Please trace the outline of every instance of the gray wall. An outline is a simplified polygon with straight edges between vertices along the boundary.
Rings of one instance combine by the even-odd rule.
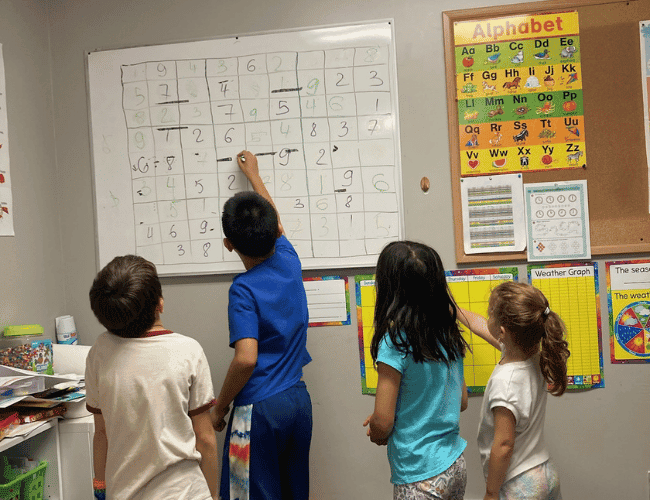
[[[0,330],[8,325],[29,324],[41,324],[45,329],[46,337],[54,338],[54,318],[64,313],[65,306],[63,256],[61,248],[60,201],[65,195],[63,191],[70,189],[68,196],[78,188],[72,183],[59,182],[56,166],[56,146],[52,116],[52,97],[47,9],[45,3],[30,0],[17,2],[0,1],[0,42],[2,46],[5,70],[9,152],[12,187],[14,228],[16,237],[0,237]]]
[[[288,0],[244,0],[229,2],[210,0],[157,1],[97,0],[20,0],[1,3],[0,36],[5,58],[17,237],[0,239],[3,296],[0,302],[0,326],[17,323],[42,323],[51,338],[55,315],[74,314],[82,343],[91,345],[102,330],[88,309],[87,292],[96,271],[91,166],[85,78],[84,51],[208,38],[223,35],[390,18],[395,20],[406,233],[407,238],[428,242],[440,252],[447,268],[455,268],[450,186],[441,11],[484,6],[479,0],[400,1]],[[650,437],[647,430],[650,384],[647,366],[612,366],[609,362],[607,326],[605,321],[603,335],[606,388],[571,394],[549,400],[546,430],[551,453],[560,468],[564,499],[647,499]],[[361,395],[356,327],[311,328],[307,345],[314,359],[305,374],[314,404],[314,432],[311,463],[314,500],[389,499],[392,493],[385,450],[368,442],[361,424],[373,407],[373,398]],[[233,352],[227,347],[227,294],[231,275],[164,279],[165,325],[200,340],[210,360],[215,386],[220,387]],[[469,442],[466,453],[469,469],[468,499],[482,499],[483,483],[475,440],[481,397],[471,397],[469,409],[461,417],[461,433]],[[607,313],[604,262],[600,259],[602,312]],[[419,189],[419,179],[425,174],[432,180],[432,191],[424,196]],[[337,274],[351,275],[373,270],[338,270]]]

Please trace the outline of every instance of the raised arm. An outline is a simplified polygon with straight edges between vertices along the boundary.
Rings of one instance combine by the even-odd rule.
[[[258,162],[255,155],[248,151],[244,150],[237,155],[237,162],[240,168],[251,184],[253,188],[253,190],[264,198],[275,208],[278,219],[278,236],[284,233],[283,227],[280,220],[280,216],[270,194],[260,176],[259,171]]]
[[[500,346],[497,340],[493,337],[489,331],[486,318],[480,315],[456,306],[457,313],[457,317],[460,322],[474,333],[488,342],[498,350],[500,350]]]

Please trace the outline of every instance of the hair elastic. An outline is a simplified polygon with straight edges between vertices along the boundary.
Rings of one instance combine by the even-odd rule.
[[[548,305],[544,311],[543,310],[543,315],[545,318],[549,315],[551,311],[549,306]]]

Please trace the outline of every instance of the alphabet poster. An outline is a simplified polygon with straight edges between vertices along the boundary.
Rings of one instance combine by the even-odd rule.
[[[305,269],[373,266],[382,247],[403,234],[403,217],[397,105],[396,65],[392,22],[385,22],[228,37],[220,39],[92,52],[87,56],[88,66],[99,267],[118,255],[136,252],[155,263],[161,275],[205,274],[243,271],[239,256],[223,249],[220,217],[224,202],[236,193],[251,189],[236,162],[236,155],[245,148],[257,156],[261,176],[278,209],[287,238],[293,243]]]
[[[650,260],[632,260],[629,261],[606,262],[609,317],[610,343],[611,363],[645,363],[650,362]]]
[[[574,263],[540,265],[536,264],[528,266],[528,275],[530,284],[542,291],[548,300],[551,309],[559,315],[566,325],[568,348],[571,353],[567,363],[568,389],[584,389],[604,387],[600,308],[597,262]]]
[[[516,172],[579,168],[586,165],[578,12],[560,12],[454,23],[454,35],[461,176],[481,175],[502,172]]]

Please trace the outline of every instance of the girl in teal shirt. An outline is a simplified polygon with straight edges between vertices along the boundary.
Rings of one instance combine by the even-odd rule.
[[[463,358],[467,345],[461,334],[457,320],[498,348],[498,342],[490,335],[484,318],[457,307],[449,292],[442,263],[436,251],[423,244],[407,241],[388,244],[379,256],[376,272],[376,301],[374,323],[375,331],[371,345],[371,354],[377,366],[378,380],[374,412],[364,423],[371,441],[379,445],[387,445],[395,500],[419,499],[454,500],[463,499],[467,476],[463,452],[467,442],[459,436],[459,413],[467,407],[467,393],[463,373]]]

